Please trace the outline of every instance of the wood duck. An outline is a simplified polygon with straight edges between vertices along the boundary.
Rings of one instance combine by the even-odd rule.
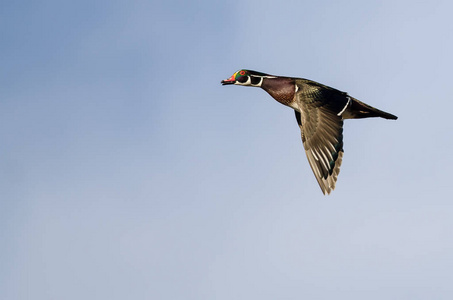
[[[343,120],[373,117],[379,117],[387,119],[396,120],[397,116],[377,109],[362,102],[350,96],[346,93],[330,87],[307,79],[278,76],[243,69],[234,73],[230,78],[221,81],[222,85],[237,85],[259,87],[263,89],[279,102],[294,109],[297,122],[300,128],[303,145],[310,165],[323,193],[328,195],[334,189],[340,169],[343,155]]]

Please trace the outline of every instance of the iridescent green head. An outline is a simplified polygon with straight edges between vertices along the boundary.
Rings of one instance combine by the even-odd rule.
[[[227,85],[231,84],[247,86],[255,86],[260,87],[264,78],[274,78],[274,77],[264,73],[249,70],[243,69],[236,72],[229,78],[221,81],[222,85]]]

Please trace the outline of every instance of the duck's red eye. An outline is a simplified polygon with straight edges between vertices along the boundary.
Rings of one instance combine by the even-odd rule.
[[[245,70],[244,72],[243,70],[238,73],[241,75],[245,75]]]

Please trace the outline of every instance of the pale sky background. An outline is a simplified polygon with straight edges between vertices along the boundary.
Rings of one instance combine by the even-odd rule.
[[[236,299],[453,299],[453,252],[452,139],[453,2],[445,1],[43,1],[2,1],[0,11],[0,299],[108,299],[229,300]],[[336,190],[329,197],[322,195],[305,156],[293,111],[281,105],[260,89],[219,85],[241,67],[273,74],[307,78],[338,88],[367,103],[398,116],[398,120],[371,119],[346,121],[344,131],[344,159]]]

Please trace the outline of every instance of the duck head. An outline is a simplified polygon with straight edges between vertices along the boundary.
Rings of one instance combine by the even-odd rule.
[[[261,87],[261,86],[263,82],[264,78],[275,78],[275,76],[273,76],[263,73],[250,70],[247,70],[243,69],[236,72],[229,78],[221,81],[222,86],[223,85],[228,85],[232,84],[246,86],[250,86]]]

